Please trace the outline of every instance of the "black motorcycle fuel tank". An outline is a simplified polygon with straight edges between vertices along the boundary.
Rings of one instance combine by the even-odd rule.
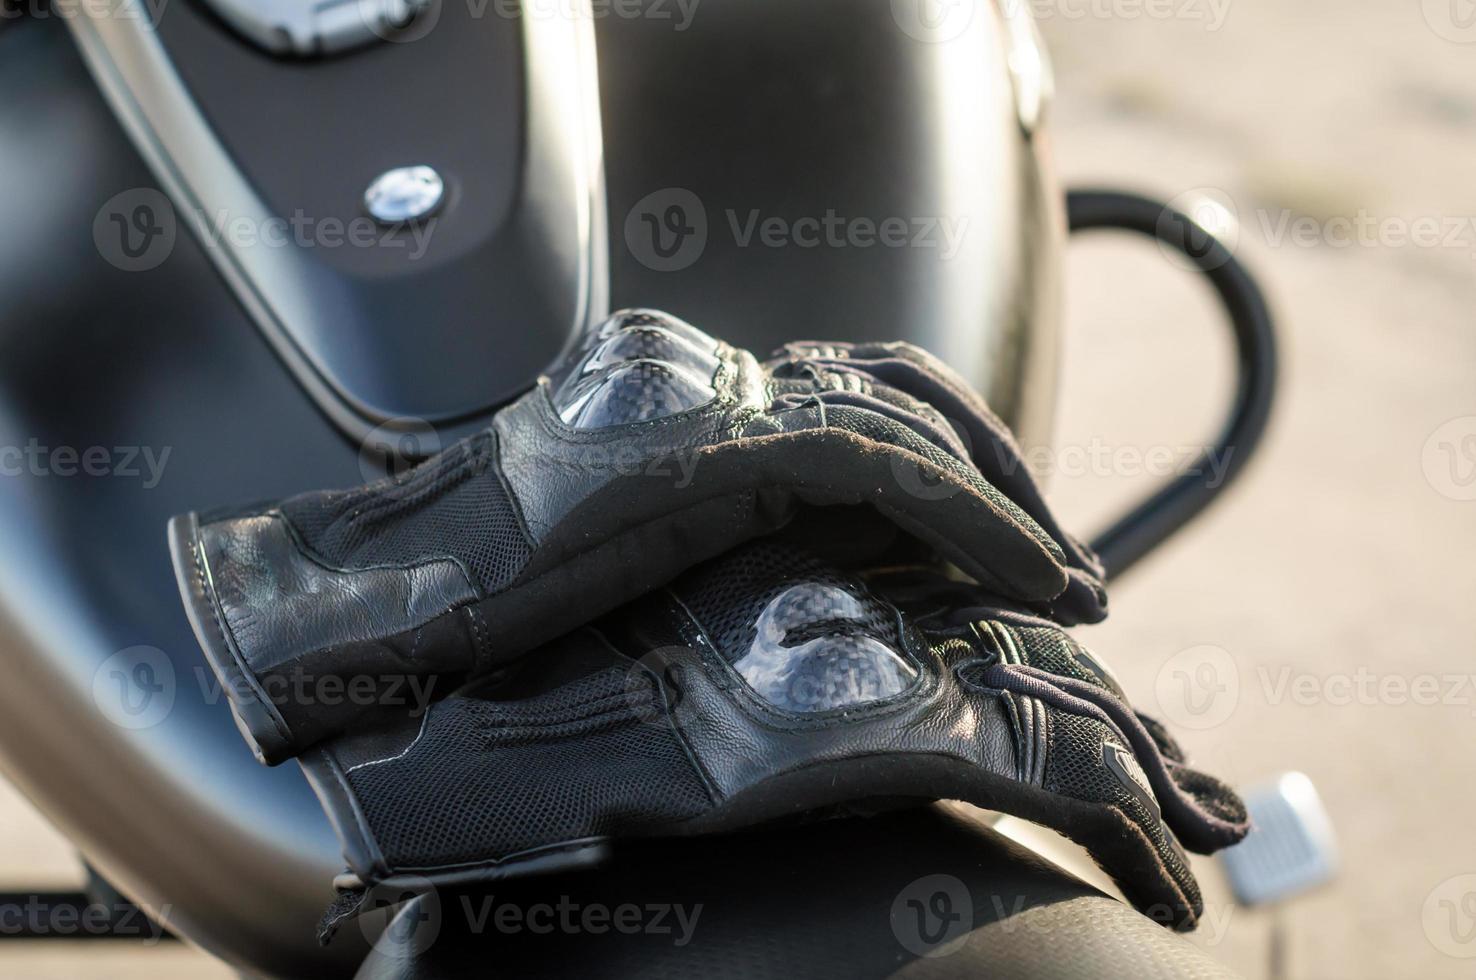
[[[384,422],[452,423],[485,412],[523,387],[606,303],[599,123],[591,22],[580,18],[520,16],[518,7],[455,1],[435,4],[405,28],[349,53],[325,58],[278,58],[236,36],[199,3],[162,5],[156,21],[90,18],[78,36],[114,107],[170,196],[175,222],[198,240],[275,349],[330,417],[356,440]],[[418,180],[425,198],[410,202],[403,182]]]
[[[794,9],[734,0],[598,5],[584,18],[571,3],[436,0],[408,24],[350,52],[319,58],[276,57],[239,37],[200,3],[160,6],[157,21],[85,18],[76,34],[115,110],[170,195],[174,222],[195,236],[274,348],[336,424],[359,442],[379,426],[460,430],[517,392],[611,305],[662,306],[762,352],[794,336],[907,337],[932,348],[984,385],[1006,413],[1029,392],[1042,393],[1022,413],[1044,411],[1054,318],[1054,271],[1061,221],[1038,134],[1050,77],[1027,12],[998,16],[987,5],[941,27],[907,15],[908,5],[813,3]],[[413,172],[434,180],[433,201],[410,221],[376,217],[370,199],[386,182]]]
[[[255,49],[191,2],[168,4],[158,26],[90,16],[21,20],[0,31],[0,77],[17,93],[0,114],[0,158],[7,172],[48,175],[0,187],[12,244],[0,298],[0,444],[173,447],[158,483],[21,474],[0,484],[0,524],[10,554],[0,580],[4,651],[18,681],[0,689],[5,769],[110,879],[186,936],[241,967],[278,976],[341,971],[353,945],[318,948],[311,934],[343,859],[306,783],[293,768],[262,769],[241,746],[218,694],[195,682],[204,665],[178,605],[162,530],[169,514],[363,481],[360,440],[385,420],[409,415],[433,423],[442,442],[480,423],[486,410],[529,383],[591,315],[613,305],[657,305],[758,351],[798,336],[912,340],[929,346],[968,376],[1027,440],[1041,440],[1054,396],[1056,261],[1064,228],[1032,99],[1028,56],[1014,74],[990,53],[1019,51],[1019,30],[986,3],[951,37],[921,33],[886,0],[703,0],[688,21],[621,15],[489,23],[498,6],[443,1],[431,32],[316,61],[279,59]],[[432,165],[447,191],[426,252],[298,246],[214,239],[221,208],[261,229],[300,210],[317,224],[365,217],[363,191],[385,168]],[[154,649],[177,682],[171,709],[146,729],[113,726],[99,713],[92,681],[139,645]],[[173,244],[151,268],[128,271],[97,222],[119,195],[164,190],[177,218]],[[561,66],[583,80],[598,52],[598,83],[550,86],[551,114],[533,102],[539,66]],[[535,114],[559,135],[560,165],[529,165]],[[597,127],[556,108],[579,91],[598,99]],[[941,247],[913,240],[928,219],[964,230]],[[490,133],[508,117],[488,106],[520,84],[513,133]],[[453,53],[483,74],[477,84],[443,85]],[[209,140],[167,143],[163,135],[182,122],[200,123]],[[841,221],[838,244],[804,245],[832,213]],[[907,244],[882,244],[881,226],[903,222]],[[325,146],[304,150],[310,120],[341,98],[315,126]],[[411,113],[403,89],[435,107]],[[705,222],[705,239],[672,233]]]

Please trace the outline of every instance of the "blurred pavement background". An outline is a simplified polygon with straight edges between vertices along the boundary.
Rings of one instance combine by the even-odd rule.
[[[1064,13],[1100,7],[1060,0],[1041,24],[1057,68],[1058,99],[1052,127],[1065,184],[1127,185],[1166,199],[1205,190],[1239,216],[1238,255],[1261,276],[1284,329],[1282,401],[1260,459],[1227,500],[1114,589],[1112,618],[1082,637],[1114,665],[1135,702],[1170,719],[1197,760],[1243,787],[1290,768],[1307,772],[1318,785],[1341,839],[1343,871],[1334,885],[1287,908],[1288,976],[1312,978],[1472,977],[1476,963],[1476,836],[1470,832],[1476,785],[1476,335],[1476,31],[1452,0],[1380,2],[1233,0],[1217,31],[1207,2],[1170,0],[1171,17],[1125,16],[1155,5],[1116,1],[1117,17],[1070,19]],[[1097,528],[1144,484],[1132,454],[1205,442],[1230,389],[1229,348],[1208,292],[1147,243],[1081,239],[1070,250],[1068,337],[1053,494],[1072,527]],[[1226,928],[1197,936],[1248,977],[1267,976],[1268,916],[1235,909]],[[1210,687],[1182,685],[1200,663],[1217,665]],[[1209,902],[1229,903],[1219,880],[1206,883]],[[1116,466],[1081,462],[1094,447]]]

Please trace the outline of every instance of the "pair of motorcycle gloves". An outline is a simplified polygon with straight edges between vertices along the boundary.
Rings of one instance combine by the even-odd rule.
[[[301,761],[342,841],[352,888],[407,881],[460,884],[595,860],[622,838],[728,832],[788,817],[839,814],[884,798],[957,799],[1038,822],[1082,844],[1135,905],[1178,929],[1193,928],[1203,904],[1182,848],[1207,853],[1237,842],[1249,829],[1243,804],[1224,784],[1190,767],[1164,727],[1133,711],[1110,673],[1062,629],[1106,615],[1101,565],[1053,519],[1008,430],[960,376],[911,344],[792,343],[764,362],[661,312],[617,313],[533,389],[495,415],[489,427],[401,475],[352,490],[302,494],[267,506],[174,518],[170,545],[187,614],[247,740],[262,762]]]

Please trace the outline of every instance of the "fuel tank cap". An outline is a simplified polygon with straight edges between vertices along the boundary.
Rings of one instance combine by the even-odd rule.
[[[395,168],[384,172],[371,182],[364,195],[365,208],[377,220],[386,224],[396,224],[428,217],[439,207],[443,200],[445,187],[443,179],[434,168],[424,165],[415,165]]]

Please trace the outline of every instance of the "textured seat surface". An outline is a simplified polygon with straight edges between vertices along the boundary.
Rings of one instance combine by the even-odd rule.
[[[457,893],[444,890],[403,907],[357,976],[362,980],[440,980],[474,976],[700,978],[707,980],[894,977],[1101,978],[1196,980],[1236,976],[1196,946],[989,829],[981,813],[966,817],[956,808],[934,805],[863,818],[848,818],[728,837],[645,842],[623,848],[604,870],[521,881],[488,891]]]

